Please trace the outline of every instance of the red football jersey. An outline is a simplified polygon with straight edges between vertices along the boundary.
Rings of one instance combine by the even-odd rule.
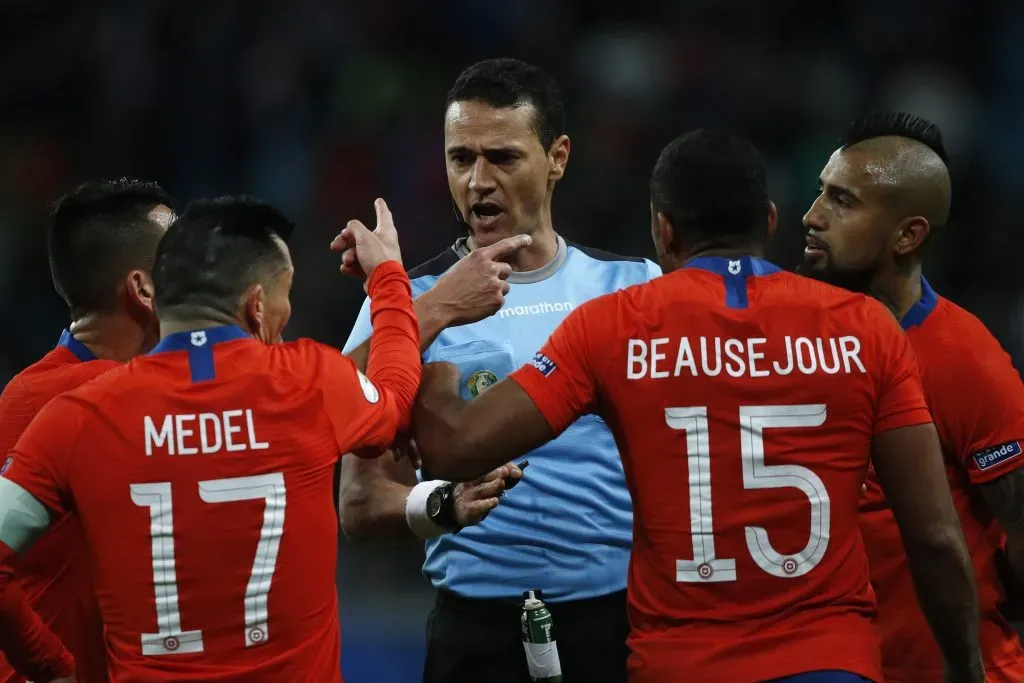
[[[102,623],[90,573],[88,549],[80,522],[75,515],[65,514],[15,562],[15,578],[40,618],[60,639],[76,659],[76,680],[80,683],[101,683],[108,680]],[[6,458],[39,410],[59,394],[72,390],[119,364],[111,361],[97,360],[90,350],[65,331],[57,348],[13,378],[0,396],[0,454]],[[0,683],[24,683],[27,679],[15,671],[0,653]]]
[[[342,453],[387,448],[408,417],[420,379],[419,338],[406,275],[398,265],[378,267],[370,286],[375,333],[366,378],[340,351],[306,340],[267,347],[234,325],[169,335],[151,353],[108,372],[83,388],[52,400],[19,441],[4,477],[23,488],[50,510],[77,510],[89,544],[95,582],[105,628],[112,681],[145,681],[333,682],[341,680],[337,593],[335,583],[338,524],[333,495],[335,465]]]
[[[634,545],[627,586],[631,621],[631,682],[756,682],[816,670],[843,670],[880,681],[879,642],[872,626],[874,603],[857,519],[858,503],[875,433],[931,422],[908,342],[893,318],[877,301],[782,271],[760,259],[700,257],[679,271],[585,304],[568,317],[530,364],[513,374],[557,432],[590,410],[605,418],[616,438],[634,505]]]
[[[981,609],[980,637],[989,683],[1020,683],[1024,678],[1024,652],[1015,631],[996,608],[1005,596],[993,562],[1004,534],[971,485],[986,482],[1024,465],[1024,385],[1005,351],[977,318],[946,299],[937,296],[924,280],[922,297],[902,322],[918,361],[925,393],[946,455],[950,485],[973,562]],[[878,600],[877,624],[881,638],[886,680],[892,683],[942,683],[942,656],[915,599],[899,531],[873,474],[869,475],[862,503],[861,526],[871,566],[871,578]]]

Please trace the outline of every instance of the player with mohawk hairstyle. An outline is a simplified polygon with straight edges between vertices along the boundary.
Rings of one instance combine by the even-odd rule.
[[[922,273],[923,257],[935,233],[946,225],[951,203],[951,184],[941,132],[932,122],[909,114],[882,112],[856,120],[820,174],[820,193],[803,219],[808,231],[805,259],[798,271],[811,277],[871,295],[886,305],[900,322],[917,357],[926,397],[943,445],[954,500],[973,561],[981,609],[980,637],[988,683],[1018,683],[1024,679],[1024,653],[1017,635],[998,610],[1005,596],[995,563],[1006,534],[1011,562],[1020,576],[1024,562],[1024,386],[1008,355],[977,317],[937,294]],[[913,597],[913,585],[897,524],[874,475],[870,471],[861,505],[861,525],[878,602],[877,628],[881,637],[886,680],[892,683],[940,683],[943,679],[942,656]]]

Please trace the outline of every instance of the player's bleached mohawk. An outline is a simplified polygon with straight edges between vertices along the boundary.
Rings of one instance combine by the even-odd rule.
[[[842,148],[864,141],[880,137],[895,136],[916,140],[933,150],[945,164],[948,160],[941,130],[931,121],[908,113],[881,111],[868,114],[857,119],[850,124],[842,141]]]

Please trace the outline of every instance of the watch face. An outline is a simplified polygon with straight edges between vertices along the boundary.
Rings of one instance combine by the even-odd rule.
[[[441,510],[442,498],[440,492],[435,490],[428,496],[426,508],[427,507],[427,515],[432,518],[437,516]]]

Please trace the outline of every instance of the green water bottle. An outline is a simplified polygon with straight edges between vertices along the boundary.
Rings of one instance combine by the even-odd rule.
[[[521,634],[530,676],[535,683],[562,683],[563,680],[556,642],[553,636],[553,616],[540,598],[541,590],[531,590],[524,593],[525,599],[521,615]]]

